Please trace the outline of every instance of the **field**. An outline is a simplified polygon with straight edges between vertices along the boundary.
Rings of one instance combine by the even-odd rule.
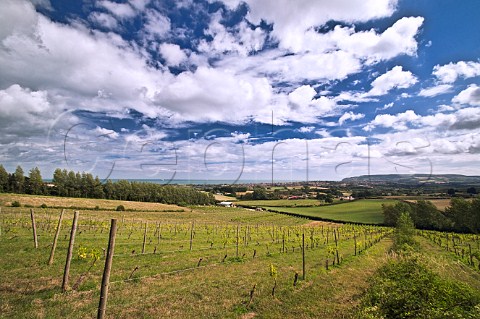
[[[263,205],[257,205],[265,208],[288,213],[292,213],[308,217],[319,218],[332,221],[352,222],[356,223],[375,224],[383,224],[382,204],[394,204],[396,200],[356,200],[358,201],[346,202],[340,204],[309,207],[285,207],[269,205],[268,201],[264,201]]]
[[[266,211],[256,211],[239,208],[207,207],[192,207],[179,211],[138,211],[143,203],[130,203],[132,209],[137,211],[119,212],[108,210],[81,210],[73,251],[68,291],[61,291],[62,279],[74,212],[70,208],[65,212],[53,265],[47,265],[60,210],[34,208],[38,239],[38,248],[34,248],[29,208],[0,207],[0,318],[91,318],[96,316],[103,268],[105,261],[103,250],[107,248],[110,219],[116,217],[118,225],[106,314],[109,318],[355,318],[361,296],[369,284],[368,278],[389,259],[391,229],[377,226],[345,225],[317,222]],[[422,246],[432,265],[443,265],[438,268],[442,274],[480,290],[480,277],[478,271],[466,264],[468,256],[460,257],[435,244],[437,233],[433,232],[424,235]],[[465,236],[464,243],[478,244],[478,238]],[[344,206],[354,209],[353,202],[329,207]],[[302,263],[302,250],[305,254],[305,267]],[[112,208],[119,204],[113,200]],[[303,266],[306,276],[303,280]]]
[[[322,204],[319,200],[313,199],[307,199],[293,200],[282,199],[278,200],[258,200],[244,201],[240,201],[235,204],[239,205],[252,206],[264,207],[268,206],[269,207],[295,207],[314,206],[318,206]]]
[[[182,210],[182,207],[158,203],[136,202],[99,199],[75,198],[70,198],[32,195],[16,194],[0,194],[0,205],[5,206],[10,206],[12,202],[17,201],[24,205],[30,205],[36,207],[38,207],[44,204],[52,208],[72,208],[95,209],[95,208],[108,210],[115,209],[118,205],[123,205],[126,210],[155,211],[169,211]]]

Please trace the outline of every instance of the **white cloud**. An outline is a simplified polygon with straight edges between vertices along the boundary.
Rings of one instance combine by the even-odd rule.
[[[101,0],[103,1],[97,1],[96,4],[97,6],[105,9],[112,13],[115,16],[120,19],[126,19],[134,17],[136,14],[136,12],[132,6],[128,3],[119,3],[106,0]]]
[[[232,121],[240,124],[253,114],[258,113],[258,109],[268,106],[273,95],[272,89],[267,80],[260,78],[252,78],[244,76],[237,76],[230,72],[200,66],[195,72],[184,72],[180,74],[171,82],[160,89],[156,96],[156,102],[168,109],[179,114],[182,119],[197,121]]]
[[[171,30],[171,23],[168,17],[165,16],[153,9],[147,9],[145,16],[146,21],[144,27],[145,37],[148,39],[164,38]]]
[[[472,84],[466,89],[462,91],[452,99],[453,104],[454,103],[463,104],[467,104],[473,106],[480,106],[480,87],[475,84]]]
[[[450,92],[452,88],[452,85],[446,84],[441,84],[433,87],[422,89],[419,93],[420,96],[427,97],[433,97]]]
[[[386,94],[389,91],[394,88],[408,88],[418,82],[417,78],[409,71],[403,71],[403,68],[400,66],[395,66],[393,69],[378,77],[372,82],[372,89],[368,92],[368,96],[369,95],[377,96]]]
[[[331,37],[337,42],[338,48],[354,54],[360,58],[367,59],[367,63],[373,63],[382,60],[387,60],[402,54],[411,55],[416,54],[417,48],[417,44],[415,37],[424,20],[422,17],[404,17],[399,20],[381,34],[377,34],[374,30],[354,33],[353,29],[337,28],[332,32],[339,31],[343,31]]]
[[[150,0],[129,0],[130,5],[135,8],[135,9],[139,11],[143,11],[145,8],[150,2]]]
[[[456,63],[452,62],[448,64],[440,66],[441,65],[436,65],[433,69],[433,75],[438,78],[439,81],[445,83],[452,83],[456,81],[459,77],[464,78],[470,78],[480,76],[480,62],[466,61],[460,61]]]
[[[386,114],[377,115],[374,120],[369,123],[364,129],[366,131],[371,131],[373,128],[378,127],[392,128],[396,130],[404,130],[408,129],[408,125],[420,118],[420,116],[416,114],[413,110],[407,110],[406,112],[397,114],[396,115]]]
[[[221,23],[222,17],[222,11],[220,10],[213,15],[208,28],[205,32],[206,35],[209,35],[214,39],[210,41],[204,39],[200,41],[198,48],[200,51],[210,55],[221,55],[225,53],[234,53],[242,56],[246,56],[251,52],[262,50],[266,35],[260,27],[253,29],[250,28],[244,20],[240,24],[229,30]]]
[[[118,133],[113,130],[108,129],[100,127],[97,126],[94,131],[96,134],[112,139],[116,139],[119,137],[119,133]]]
[[[248,19],[255,24],[259,24],[262,19],[273,24],[273,35],[280,40],[280,45],[285,48],[291,47],[291,43],[298,37],[302,37],[306,31],[314,27],[322,25],[331,20],[353,23],[354,22],[363,22],[378,18],[389,16],[393,13],[397,0],[357,0],[353,1],[349,0],[329,1],[303,0],[300,2],[292,2],[288,0],[264,1],[246,0],[249,7]]]
[[[109,14],[101,12],[93,12],[88,16],[89,20],[96,24],[97,24],[107,29],[113,30],[117,29],[119,25],[117,21],[114,17]]]
[[[394,104],[393,102],[386,104],[382,107],[380,108],[376,108],[375,112],[386,110],[391,108],[395,105]]]
[[[308,133],[312,132],[315,128],[314,126],[303,126],[298,129],[299,132],[304,133]]]
[[[187,56],[183,50],[181,49],[179,45],[175,44],[166,43],[162,43],[159,47],[160,52],[163,57],[166,61],[168,65],[173,66],[177,66],[179,65],[186,60],[187,60]]]
[[[341,125],[342,125],[348,120],[353,121],[361,119],[365,117],[365,114],[361,114],[361,113],[356,114],[350,111],[345,113],[339,118],[338,122],[340,126]]]
[[[283,56],[268,60],[258,67],[258,71],[268,74],[269,76],[278,81],[300,82],[306,79],[313,80],[333,80],[344,79],[349,75],[361,71],[361,64],[359,60],[355,58],[350,54],[342,51],[334,51],[336,52],[322,54],[308,53],[297,55],[291,55]]]
[[[54,119],[58,116],[61,111],[59,108],[52,105],[46,91],[32,91],[15,84],[3,90],[0,90],[0,143],[7,141],[17,140],[18,137],[22,138],[26,138],[37,135],[46,135],[47,130]]]

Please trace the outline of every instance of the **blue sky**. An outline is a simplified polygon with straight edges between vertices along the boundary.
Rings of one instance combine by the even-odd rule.
[[[285,181],[296,180],[337,180],[354,175],[401,173],[455,173],[479,176],[480,134],[480,1],[346,0],[333,1],[313,0],[290,1],[286,0],[207,0],[203,1],[109,0],[64,1],[56,0],[1,0],[0,6],[0,161],[10,172],[20,163],[26,170],[37,165],[48,179],[56,167],[93,173],[101,178],[247,180]]]

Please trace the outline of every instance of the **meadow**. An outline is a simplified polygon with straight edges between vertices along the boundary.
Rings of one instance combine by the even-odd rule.
[[[275,205],[270,205],[269,201],[256,201],[257,206],[267,209],[281,212],[290,213],[300,216],[304,216],[310,218],[316,218],[331,221],[372,224],[383,224],[382,204],[395,204],[396,200],[388,200],[382,199],[380,200],[372,199],[367,200],[345,201],[338,204],[306,207],[296,206],[291,206]]]
[[[140,212],[131,201],[133,211],[119,212],[112,210],[80,210],[67,291],[63,292],[61,288],[72,224],[73,210],[68,208],[64,214],[53,264],[47,265],[61,209],[33,207],[37,230],[38,248],[34,247],[33,233],[30,208],[2,206],[0,215],[0,318],[89,318],[96,317],[111,218],[117,219],[117,231],[106,314],[107,318],[353,318],[357,315],[361,295],[369,287],[369,279],[389,258],[391,228],[375,226],[313,222],[309,220],[265,211],[257,211],[240,208],[208,207],[176,207],[182,210]],[[468,265],[470,255],[464,251],[463,257],[459,247],[473,246],[473,253],[477,253],[478,237],[467,235],[462,240],[455,238],[458,250],[447,250],[435,243],[434,235],[423,234],[422,240],[426,255],[433,264],[442,264],[443,275],[453,277],[480,290],[480,279],[476,264]]]

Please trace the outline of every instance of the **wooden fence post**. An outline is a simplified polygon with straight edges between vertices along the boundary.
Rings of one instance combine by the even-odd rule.
[[[303,269],[302,279],[305,280],[306,278],[305,261],[305,234],[303,230],[302,237],[302,271]]]
[[[190,242],[190,251],[192,251],[193,245],[193,238],[194,226],[194,222],[193,220],[191,227]]]
[[[105,262],[104,272],[103,273],[101,289],[100,298],[98,309],[97,318],[100,319],[104,318],[105,314],[108,294],[109,282],[110,274],[111,270],[114,251],[116,232],[116,228],[117,220],[112,218],[111,223],[109,241],[107,250],[107,254]]]
[[[146,245],[147,232],[148,222],[145,222],[144,235],[143,239],[142,254],[144,254],[145,253]]]
[[[239,244],[239,225],[237,225],[236,236],[236,256],[238,259],[239,253],[238,249],[239,247],[238,248]]]
[[[35,248],[38,248],[38,244],[37,233],[36,224],[35,220],[34,211],[33,209],[30,209],[31,215],[31,220],[33,233],[34,245]]]
[[[71,230],[69,245],[67,255],[62,284],[62,291],[64,292],[67,290],[69,273],[71,260],[72,259],[73,249],[76,231],[79,213],[80,212],[76,211],[74,213],[74,217]]]
[[[65,211],[65,209],[63,209],[60,214],[56,231],[53,242],[50,256],[48,261],[48,265],[51,265],[53,262],[55,252],[59,235],[60,233],[61,226],[63,215]]]

